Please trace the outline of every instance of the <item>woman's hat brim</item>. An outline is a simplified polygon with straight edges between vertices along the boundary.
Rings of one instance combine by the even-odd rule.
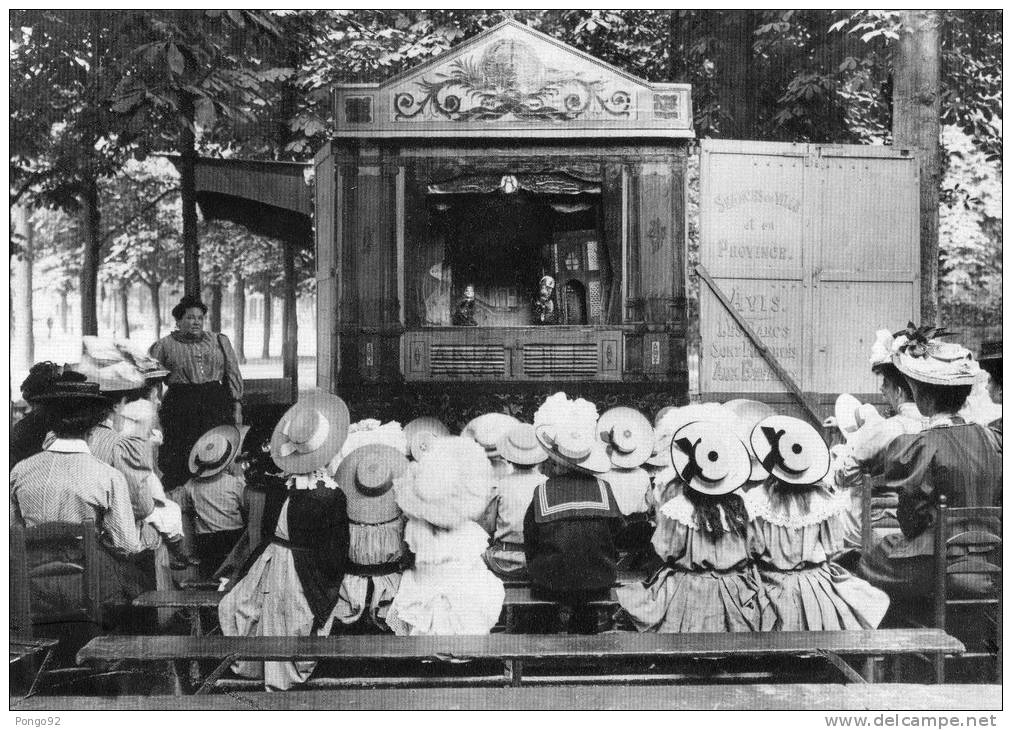
[[[350,415],[346,404],[338,396],[320,391],[301,394],[299,401],[287,410],[276,425],[271,437],[270,448],[271,457],[279,468],[289,474],[306,474],[326,466],[340,450],[346,438],[350,422]],[[283,432],[287,424],[295,414],[304,409],[313,409],[320,412],[328,421],[328,432],[322,444],[312,452],[302,453],[295,451],[284,456],[280,453],[282,445],[288,442]]]
[[[612,466],[611,462],[601,443],[595,439],[592,443],[590,453],[583,459],[579,460],[571,459],[561,454],[552,442],[547,436],[546,426],[542,425],[535,428],[535,435],[542,447],[547,453],[549,458],[558,464],[576,469],[592,475],[602,474],[611,470]]]
[[[975,361],[971,361],[975,367],[963,374],[950,374],[950,375],[930,373],[912,366],[921,358],[913,358],[903,353],[898,353],[893,356],[892,363],[904,376],[918,382],[931,385],[952,387],[961,386],[971,386],[975,384],[980,376],[980,369]]]

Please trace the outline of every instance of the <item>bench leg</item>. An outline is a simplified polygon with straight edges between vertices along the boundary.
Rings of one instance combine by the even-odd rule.
[[[932,656],[932,663],[934,672],[935,684],[945,684],[945,661],[946,657],[944,653],[937,653]]]
[[[523,662],[519,659],[506,660],[506,678],[509,682],[510,686],[515,687],[521,687],[523,671]]]
[[[224,673],[236,659],[236,655],[230,655],[223,660],[205,679],[201,685],[194,694],[198,695],[209,694],[216,682]]]
[[[858,673],[837,654],[826,650],[821,649],[817,652],[826,659],[843,674],[846,679],[854,683],[866,683],[865,678]]]
[[[884,659],[881,657],[866,657],[863,663],[862,674],[865,682],[870,683],[877,683],[882,680]]]

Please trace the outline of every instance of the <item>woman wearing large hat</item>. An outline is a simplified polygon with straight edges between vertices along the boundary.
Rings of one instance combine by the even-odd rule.
[[[101,394],[97,383],[89,382],[82,373],[64,372],[34,394],[34,400],[46,408],[51,435],[42,451],[16,464],[10,472],[11,517],[30,527],[51,522],[81,523],[86,519],[94,520],[100,534],[100,597],[103,603],[112,602],[126,606],[140,593],[154,588],[154,565],[144,545],[133,513],[127,481],[120,471],[96,458],[89,449],[86,439],[91,430],[105,419],[111,407],[108,398]],[[79,602],[79,580],[67,586],[64,578],[40,578],[32,580],[33,598],[42,614]],[[32,551],[33,566],[53,561],[67,561],[63,546],[51,551]]]
[[[764,609],[767,602],[758,573],[751,563],[751,555],[758,551],[755,531],[750,527],[741,489],[750,476],[749,452],[734,432],[714,421],[696,421],[680,427],[670,443],[671,459],[683,485],[681,492],[664,503],[657,512],[657,527],[651,539],[655,552],[665,564],[649,581],[617,588],[619,602],[638,630],[665,633],[758,631],[772,624],[772,615]]]
[[[823,481],[830,467],[830,452],[820,434],[808,423],[789,416],[772,416],[758,422],[750,437],[752,449],[769,476],[762,486],[745,493],[746,506],[759,534],[758,566],[776,618],[774,629],[783,631],[868,629],[877,627],[889,603],[886,595],[842,568],[834,560],[847,549],[846,539],[854,530],[849,490],[834,491]]]
[[[622,518],[611,489],[601,476],[613,466],[604,445],[595,432],[598,418],[595,406],[582,399],[570,400],[562,393],[550,398],[535,415],[535,436],[555,466],[552,477],[536,488],[524,520],[525,554],[533,591],[561,604],[561,630],[583,633],[596,631],[596,620],[588,602],[607,595],[616,578],[618,558],[615,538],[622,525]]]
[[[1001,444],[996,434],[984,426],[967,422],[958,415],[979,375],[979,366],[969,351],[957,344],[937,340],[934,328],[911,328],[902,337],[892,357],[893,363],[910,384],[917,407],[928,420],[926,428],[917,434],[897,438],[889,446],[883,458],[884,479],[887,487],[899,494],[897,517],[903,533],[887,536],[862,557],[858,570],[861,574],[894,597],[921,596],[930,593],[932,584],[934,503],[938,492],[944,493],[952,507],[979,507],[1000,505],[1002,489]],[[961,587],[972,592],[986,592],[991,587],[983,574]],[[1000,533],[1001,526],[973,520],[966,523],[964,528]]]
[[[347,564],[349,534],[346,496],[325,468],[339,451],[347,435],[350,412],[338,396],[319,392],[301,395],[299,401],[283,415],[273,431],[270,447],[272,459],[287,476],[287,490],[279,495],[269,493],[264,516],[265,527],[272,538],[257,549],[239,572],[232,587],[219,604],[218,611],[223,635],[297,636],[328,634],[333,620],[332,614]],[[263,680],[266,687],[284,690],[307,679],[315,667],[315,662],[240,662],[233,667],[238,674]]]

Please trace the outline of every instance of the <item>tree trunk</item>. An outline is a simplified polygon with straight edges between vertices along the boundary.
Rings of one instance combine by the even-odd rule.
[[[244,350],[245,318],[246,299],[245,294],[245,279],[237,276],[234,284],[233,303],[234,331],[233,347],[236,353],[237,358],[240,364],[246,364],[246,359]]]
[[[184,288],[186,294],[199,295],[200,291],[199,247],[197,225],[195,170],[196,156],[194,126],[194,98],[186,93],[182,100],[182,114],[183,118],[180,122],[180,174],[182,221],[182,239],[184,255]]]
[[[265,283],[263,291],[263,330],[262,350],[261,357],[265,359],[270,358],[270,343],[272,328],[272,318],[273,300],[269,281],[265,276]]]
[[[101,242],[99,204],[97,182],[93,179],[86,182],[82,199],[82,211],[84,219],[84,249],[80,277],[81,317],[81,335],[98,335],[98,323],[97,300]]]
[[[12,336],[16,336],[14,350],[18,355],[18,361],[26,370],[34,363],[33,300],[33,279],[34,231],[29,211],[26,207],[18,205],[11,210],[15,234],[19,237],[17,243],[21,249],[19,253],[12,263],[11,310],[13,314],[11,318]]]
[[[69,312],[68,291],[62,288],[59,292],[60,303],[59,304],[59,312],[61,332],[65,334],[68,332],[69,324],[68,320],[69,316]]]
[[[938,10],[908,10],[901,13],[902,24],[894,73],[893,112],[893,144],[897,147],[910,147],[918,155],[920,166],[920,262],[921,324],[937,324],[938,302],[939,240],[938,242],[940,169],[940,51]]]
[[[121,282],[118,288],[118,293],[120,329],[124,338],[130,338],[129,305],[129,300],[130,286],[129,282]]]
[[[147,284],[151,299],[152,309],[152,320],[154,333],[154,337],[157,342],[161,337],[161,319],[160,282],[155,281]]]
[[[716,70],[718,85],[717,94],[720,107],[720,123],[719,138],[756,139],[759,131],[757,87],[758,83],[758,65],[753,53],[754,35],[760,20],[759,12],[752,10],[723,11],[724,17],[719,27],[718,36],[723,62]]]
[[[295,244],[290,241],[285,241],[283,253],[284,285],[284,308],[283,321],[284,327],[282,353],[283,371],[283,377],[291,379],[292,395],[292,401],[297,400],[298,388],[298,362],[297,343],[298,337],[296,285],[295,274]]]
[[[210,318],[209,329],[213,332],[221,332],[222,326],[222,288],[220,283],[215,283],[210,286],[210,298],[209,310]]]

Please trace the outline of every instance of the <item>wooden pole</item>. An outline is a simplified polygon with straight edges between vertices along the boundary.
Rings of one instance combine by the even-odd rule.
[[[921,324],[938,324],[939,217],[940,163],[940,22],[937,10],[907,10],[901,12],[901,30],[894,72],[893,113],[893,138],[895,146],[914,148],[920,163],[920,178]]]
[[[283,377],[290,378],[292,401],[296,400],[298,395],[298,364],[297,341],[298,336],[296,283],[295,266],[295,243],[287,239],[284,243],[283,259],[284,281],[283,336],[282,352],[283,368]]]
[[[186,294],[199,296],[201,290],[200,281],[198,233],[197,226],[195,167],[196,159],[194,117],[194,99],[190,94],[184,94],[182,101],[182,119],[180,119],[180,163],[179,167],[182,216],[182,235],[184,255],[184,289]]]

